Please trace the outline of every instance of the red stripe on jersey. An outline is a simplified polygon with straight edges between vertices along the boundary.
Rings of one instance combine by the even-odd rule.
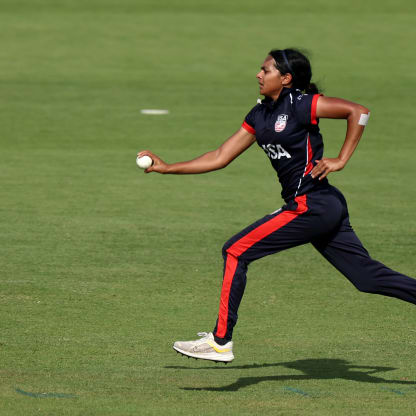
[[[313,155],[309,134],[308,133],[307,142],[307,164],[305,168],[304,177],[308,175],[311,171],[313,169],[313,165],[312,161]]]
[[[249,125],[245,120],[242,125],[243,128],[250,133],[254,135],[256,134],[254,133],[256,133],[254,128]]]
[[[232,284],[236,269],[238,265],[238,257],[255,244],[274,232],[283,227],[304,213],[308,210],[306,198],[305,194],[294,199],[298,205],[296,211],[282,211],[270,220],[251,231],[227,249],[227,254],[224,277],[222,286],[219,312],[216,336],[222,338],[226,335],[227,329],[228,310],[229,298]]]
[[[315,94],[313,97],[312,101],[311,110],[311,124],[317,125],[318,124],[318,120],[316,116],[316,110],[318,98],[323,94]]]

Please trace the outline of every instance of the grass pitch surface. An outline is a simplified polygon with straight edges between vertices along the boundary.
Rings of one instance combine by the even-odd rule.
[[[228,238],[258,218],[281,206],[280,189],[263,152],[254,146],[225,170],[206,175],[181,177],[142,174],[135,166],[136,151],[149,148],[168,161],[186,160],[214,148],[237,129],[257,98],[255,74],[270,48],[297,46],[310,50],[315,78],[327,94],[361,102],[373,112],[360,146],[345,170],[329,177],[346,195],[354,228],[373,257],[402,272],[415,276],[415,142],[414,138],[415,64],[415,9],[413,1],[332,2],[325,0],[281,5],[271,1],[128,1],[1,1],[0,91],[1,157],[0,218],[1,260],[0,293],[0,415],[222,415],[413,415],[416,404],[416,307],[397,300],[360,294],[308,245],[252,263],[235,333],[235,361],[227,366],[183,359],[170,348],[175,339],[193,339],[197,331],[212,329],[217,313],[222,271],[221,246]],[[328,156],[336,155],[343,141],[345,125],[342,121],[321,121]],[[170,109],[169,116],[144,116],[139,111],[144,108]]]

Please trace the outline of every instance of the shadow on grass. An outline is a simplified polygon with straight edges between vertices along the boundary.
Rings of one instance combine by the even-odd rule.
[[[290,362],[256,364],[240,366],[216,367],[203,367],[193,368],[181,366],[168,366],[164,368],[194,370],[238,370],[273,367],[282,367],[302,372],[304,374],[294,375],[282,375],[255,377],[240,377],[234,383],[220,387],[192,388],[182,388],[186,390],[225,391],[237,391],[242,388],[268,381],[289,381],[341,379],[364,383],[372,383],[412,385],[416,385],[416,381],[400,380],[389,380],[373,375],[377,373],[397,370],[393,367],[367,366],[355,365],[343,359],[303,359]]]

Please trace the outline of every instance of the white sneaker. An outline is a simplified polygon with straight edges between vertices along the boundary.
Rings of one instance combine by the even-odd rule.
[[[217,344],[212,333],[201,332],[197,335],[203,338],[193,341],[178,341],[174,343],[173,348],[180,354],[197,359],[203,359],[218,362],[225,362],[223,363],[231,362],[234,358],[233,351],[232,353],[233,342],[231,341],[224,345]]]

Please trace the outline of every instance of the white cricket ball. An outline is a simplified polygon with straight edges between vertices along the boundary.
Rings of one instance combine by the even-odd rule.
[[[136,159],[136,163],[138,167],[142,169],[146,169],[153,165],[153,160],[148,156],[143,156],[141,157],[137,157]]]

